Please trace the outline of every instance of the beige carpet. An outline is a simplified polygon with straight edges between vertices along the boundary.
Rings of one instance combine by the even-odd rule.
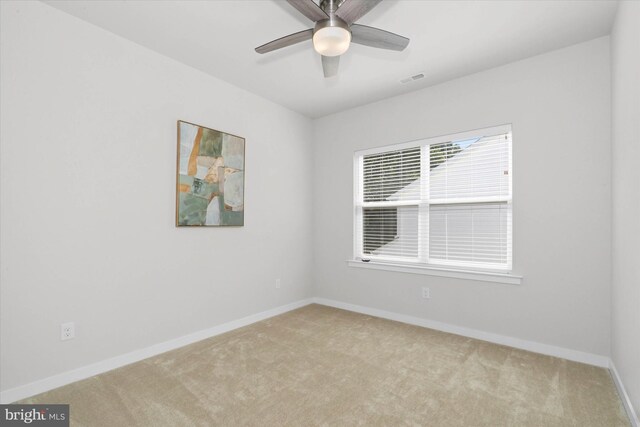
[[[273,426],[352,425],[487,426],[625,426],[629,424],[609,373],[604,369],[440,332],[318,305],[312,305],[85,380],[48,392],[25,401],[29,403],[70,403],[72,426]]]

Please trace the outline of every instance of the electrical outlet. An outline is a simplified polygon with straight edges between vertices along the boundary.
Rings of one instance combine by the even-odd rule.
[[[276,289],[280,289],[281,287],[281,279],[279,278],[275,280],[275,287]]]
[[[73,322],[67,322],[69,323],[65,323],[61,324],[61,340],[69,340],[75,338],[75,326]]]
[[[423,287],[422,290],[422,298],[426,299],[430,299],[430,289],[426,287]]]

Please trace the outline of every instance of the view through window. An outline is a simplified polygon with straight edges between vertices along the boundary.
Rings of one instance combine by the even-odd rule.
[[[355,160],[356,175],[355,202],[355,257],[363,260],[382,261],[483,269],[511,270],[512,239],[511,224],[512,210],[511,131],[509,125],[468,133],[436,138],[356,153]]]

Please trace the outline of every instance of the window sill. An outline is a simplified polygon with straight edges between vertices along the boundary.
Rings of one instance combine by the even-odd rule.
[[[520,285],[524,277],[507,273],[489,272],[473,271],[453,269],[436,267],[432,267],[376,261],[363,262],[359,260],[347,260],[348,266],[352,267],[400,272],[462,279],[480,281]]]

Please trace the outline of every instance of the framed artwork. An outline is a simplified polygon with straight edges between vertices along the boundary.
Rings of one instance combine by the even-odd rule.
[[[244,138],[183,121],[178,121],[177,180],[176,211],[176,226],[244,226],[244,182],[245,142]]]

